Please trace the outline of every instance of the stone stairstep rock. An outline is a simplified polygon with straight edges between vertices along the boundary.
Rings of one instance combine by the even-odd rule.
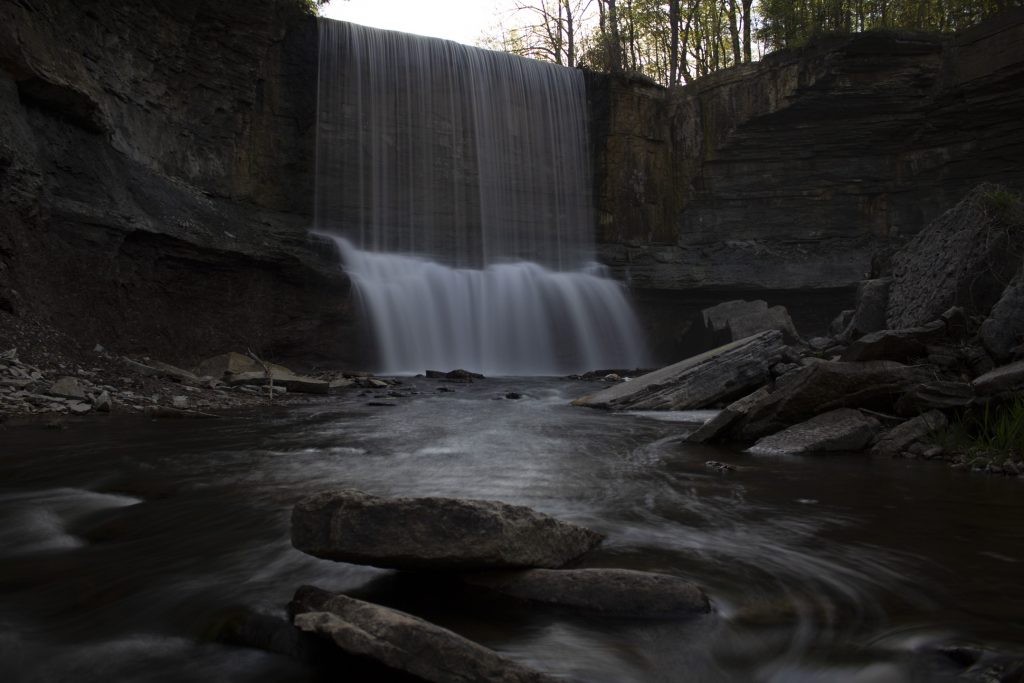
[[[852,408],[840,408],[822,414],[761,439],[748,450],[756,455],[798,454],[820,452],[849,451],[859,451],[869,446],[882,427],[878,420]]]
[[[705,592],[698,586],[679,577],[660,573],[608,568],[589,568],[572,570],[536,569],[521,571],[475,573],[464,575],[461,579],[468,584],[527,601],[568,608],[594,615],[636,618],[670,618],[710,612],[710,605]]]
[[[293,547],[320,558],[387,568],[415,570],[466,570],[520,568],[558,568],[595,548],[603,538],[601,534],[554,518],[525,507],[500,502],[436,497],[408,498],[384,498],[352,489],[315,495],[300,502],[293,510],[291,529]]]
[[[769,330],[698,355],[623,383],[573,401],[573,405],[618,410],[686,410],[707,408],[742,396],[764,384],[771,378],[771,368],[782,359],[785,349],[782,332]]]

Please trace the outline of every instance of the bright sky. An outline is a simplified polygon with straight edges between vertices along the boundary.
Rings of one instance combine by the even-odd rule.
[[[468,44],[475,44],[482,33],[499,22],[515,4],[515,0],[334,0],[321,9],[321,16],[377,27],[444,38]]]

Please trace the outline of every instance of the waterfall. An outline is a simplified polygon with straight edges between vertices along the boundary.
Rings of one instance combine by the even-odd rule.
[[[395,374],[460,367],[497,375],[548,375],[608,367],[637,367],[647,362],[642,336],[621,285],[605,277],[594,261],[594,225],[584,82],[579,71],[441,40],[321,19],[315,216],[317,230],[337,240],[344,265],[373,325],[382,371]]]

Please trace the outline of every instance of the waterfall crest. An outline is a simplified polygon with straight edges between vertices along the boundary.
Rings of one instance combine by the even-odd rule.
[[[605,367],[640,366],[646,361],[641,334],[621,286],[602,276],[594,262],[594,224],[584,82],[579,71],[441,40],[321,19],[317,152],[316,230],[336,237],[345,266],[373,324],[382,372],[401,373],[460,367],[492,374],[549,375]]]

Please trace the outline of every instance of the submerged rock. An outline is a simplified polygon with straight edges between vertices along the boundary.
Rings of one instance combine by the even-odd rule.
[[[292,513],[292,544],[299,550],[321,558],[388,568],[422,570],[560,567],[596,547],[604,537],[600,534],[529,509],[500,502],[436,497],[410,498],[384,498],[351,489],[312,496],[297,504]]]
[[[592,568],[571,570],[537,569],[513,572],[491,572],[463,575],[463,582],[516,598],[606,616],[647,618],[670,618],[711,611],[708,598],[700,587],[679,577],[665,574],[621,569]]]
[[[341,595],[333,595],[311,587],[299,588],[292,605],[317,606],[316,611],[301,611],[294,616],[294,625],[302,631],[322,636],[346,653],[375,660],[391,669],[413,675],[425,681],[440,683],[475,683],[485,681],[499,683],[554,683],[557,679],[512,661],[487,648],[446,629],[404,612]]]
[[[841,408],[820,415],[759,440],[748,452],[756,454],[798,454],[814,452],[849,451],[860,451],[870,444],[881,427],[879,421],[854,409]]]
[[[771,330],[720,347],[591,395],[573,401],[573,405],[620,410],[684,410],[705,408],[743,395],[768,381],[771,376],[771,368],[782,359],[784,351],[783,336],[779,331]]]

